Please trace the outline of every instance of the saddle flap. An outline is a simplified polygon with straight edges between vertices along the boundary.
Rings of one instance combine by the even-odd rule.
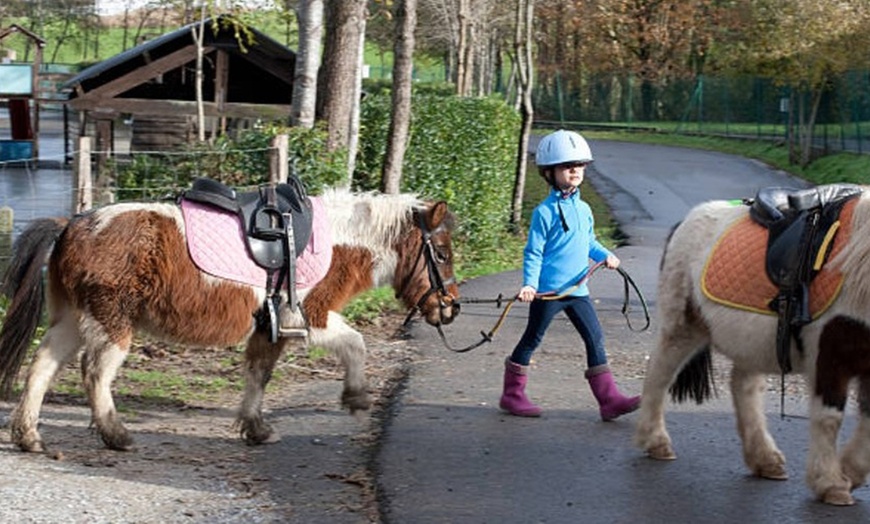
[[[770,187],[759,189],[750,207],[750,216],[759,224],[769,227],[783,219],[791,220],[799,214],[803,212],[838,204],[861,194],[862,190],[858,185],[841,183],[843,184],[829,184],[806,189],[798,189],[782,187]]]
[[[861,194],[861,187],[849,184],[831,184],[808,189],[791,191],[781,188],[770,188],[760,191],[752,209],[759,212],[751,215],[757,222],[759,214],[769,218],[774,216],[772,209],[780,213],[779,219],[773,222],[759,222],[767,227],[769,236],[766,263],[767,275],[781,289],[793,289],[799,284],[806,284],[815,276],[821,264],[827,257],[830,246],[831,235],[836,233],[837,223],[841,209],[847,201]]]
[[[239,205],[237,199],[236,191],[220,182],[215,180],[203,177],[199,177],[194,180],[190,189],[186,191],[182,194],[182,198],[192,201],[210,205],[235,213],[239,212]]]

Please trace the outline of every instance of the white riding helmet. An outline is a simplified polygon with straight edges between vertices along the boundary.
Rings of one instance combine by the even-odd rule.
[[[566,163],[579,162],[587,163],[593,160],[590,148],[585,139],[576,132],[564,130],[558,130],[542,138],[538,144],[535,156],[535,162],[538,167],[548,167]]]

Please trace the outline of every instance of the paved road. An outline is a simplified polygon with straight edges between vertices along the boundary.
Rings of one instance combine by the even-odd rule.
[[[742,460],[726,383],[720,383],[720,399],[708,405],[672,406],[667,419],[679,460],[664,463],[647,459],[631,442],[636,414],[603,424],[583,376],[582,345],[567,321],[554,322],[535,358],[528,391],[546,412],[539,420],[506,416],[497,410],[504,360],[521,335],[528,309],[518,304],[492,343],[465,354],[450,353],[441,345],[432,329],[418,324],[414,335],[420,356],[397,405],[376,460],[384,501],[384,520],[390,523],[538,523],[753,522],[870,522],[870,490],[861,487],[855,494],[859,504],[849,508],[831,508],[814,502],[802,479],[808,438],[804,402],[790,398],[785,412],[796,415],[780,419],[776,388],[767,396],[770,430],[789,459],[789,482],[765,481],[749,476]],[[798,186],[803,183],[753,162],[729,155],[618,142],[592,142],[596,161],[588,179],[608,198],[630,242],[616,251],[654,309],[657,265],[667,231],[694,205],[712,198],[752,197],[759,188],[773,185]],[[655,331],[630,332],[620,314],[622,283],[614,273],[598,272],[591,285],[606,332],[612,365],[619,370],[618,381],[630,393],[640,392],[644,359],[653,346]],[[461,317],[446,331],[456,346],[467,344],[492,327],[500,312],[491,305],[465,305]],[[462,293],[470,297],[511,296],[520,286],[520,272],[509,272],[464,283]]]

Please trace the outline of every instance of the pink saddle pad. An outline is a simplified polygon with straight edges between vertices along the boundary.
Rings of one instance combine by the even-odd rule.
[[[192,260],[201,270],[216,277],[230,280],[261,288],[266,288],[267,271],[257,265],[248,253],[240,218],[235,214],[191,201],[183,200],[181,206],[184,219],[188,250]],[[296,260],[296,287],[300,289],[312,287],[326,275],[332,258],[332,239],[325,210],[320,199],[312,196],[312,231],[308,244]]]

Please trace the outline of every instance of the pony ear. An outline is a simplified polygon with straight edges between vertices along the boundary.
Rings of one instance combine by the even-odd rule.
[[[432,207],[429,213],[429,229],[434,230],[440,227],[449,213],[448,207],[446,201],[437,201]]]

